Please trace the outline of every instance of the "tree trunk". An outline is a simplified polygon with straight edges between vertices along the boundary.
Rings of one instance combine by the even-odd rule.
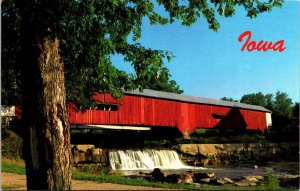
[[[59,11],[59,1],[51,0],[46,1],[28,0],[17,0],[16,5],[20,9],[21,19],[21,24],[20,29],[22,61],[21,65],[22,83],[22,116],[24,128],[24,140],[27,183],[27,189],[30,190],[36,189],[41,190],[69,190],[71,185],[70,136],[66,106],[66,95],[64,73],[64,65],[60,55],[59,45],[60,43],[55,34],[52,30],[58,21]]]
[[[39,189],[44,190],[48,189],[63,190],[70,189],[71,181],[70,143],[70,134],[67,117],[66,104],[66,96],[64,82],[64,75],[63,64],[59,54],[59,43],[58,39],[45,38],[36,44],[38,52],[36,65],[32,68],[28,64],[28,69],[34,71],[28,73],[33,76],[27,76],[27,85],[32,86],[24,91],[24,102],[23,106],[24,110],[23,114],[26,127],[26,156],[27,189]]]
[[[69,190],[71,185],[71,172],[70,149],[70,134],[67,116],[66,103],[66,94],[64,82],[64,70],[63,63],[60,57],[59,50],[59,40],[56,38],[45,37],[37,42],[32,48],[26,47],[25,54],[27,51],[25,58],[27,58],[23,68],[23,119],[26,130],[25,137],[25,153],[27,184],[27,189],[52,190]]]

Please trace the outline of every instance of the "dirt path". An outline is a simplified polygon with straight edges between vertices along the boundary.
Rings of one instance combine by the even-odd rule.
[[[100,183],[89,181],[83,181],[73,180],[72,183],[72,189],[75,190],[171,190],[169,189],[165,189],[152,187],[138,186],[125,185],[109,183]],[[25,175],[21,175],[10,173],[6,173],[2,172],[1,174],[2,182],[2,186],[11,186],[13,190],[26,190],[26,177]]]

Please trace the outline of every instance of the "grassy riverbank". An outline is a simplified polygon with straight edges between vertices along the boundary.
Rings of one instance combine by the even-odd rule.
[[[150,181],[142,179],[136,179],[126,178],[122,176],[118,175],[112,175],[98,174],[86,172],[73,171],[72,175],[73,179],[78,180],[88,181],[92,181],[100,183],[110,183],[121,184],[141,186],[155,187],[166,188],[183,189],[194,190],[284,190],[279,185],[277,178],[273,176],[269,176],[264,179],[259,185],[252,187],[238,187],[234,185],[217,186],[201,185],[176,184]],[[24,161],[20,160],[13,160],[2,158],[2,172],[7,172],[20,174],[25,176],[25,166]],[[10,187],[3,182],[2,189],[10,189]]]

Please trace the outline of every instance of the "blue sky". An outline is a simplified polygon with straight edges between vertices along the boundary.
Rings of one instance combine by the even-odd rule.
[[[170,63],[165,64],[170,70],[172,77],[184,91],[184,94],[196,96],[214,98],[218,99],[222,97],[231,97],[238,100],[245,94],[261,92],[265,94],[279,91],[286,92],[294,102],[299,102],[299,43],[300,45],[299,36],[300,32],[299,19],[299,1],[286,1],[282,8],[277,8],[269,13],[260,14],[257,18],[253,19],[247,18],[245,12],[242,8],[238,8],[235,15],[230,18],[218,18],[221,27],[217,33],[208,29],[208,25],[205,19],[201,18],[194,24],[189,27],[184,27],[178,22],[165,26],[150,26],[146,19],[142,27],[142,36],[139,42],[145,46],[151,48],[171,51],[175,56]],[[260,52],[256,51],[250,52],[240,50],[244,43],[237,40],[240,34],[248,30],[252,32],[252,39],[258,42],[261,40],[275,42],[279,40],[284,40],[286,49],[282,52],[274,51]],[[119,56],[112,60],[120,68],[130,72],[132,69],[129,63],[125,63]]]

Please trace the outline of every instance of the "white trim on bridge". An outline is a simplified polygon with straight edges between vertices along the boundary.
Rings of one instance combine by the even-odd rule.
[[[70,128],[75,129],[106,129],[123,130],[151,130],[151,127],[137,126],[127,126],[111,125],[101,125],[87,124],[83,124],[85,125],[81,124],[80,125],[78,124],[73,125],[75,124],[71,125],[70,124]]]

